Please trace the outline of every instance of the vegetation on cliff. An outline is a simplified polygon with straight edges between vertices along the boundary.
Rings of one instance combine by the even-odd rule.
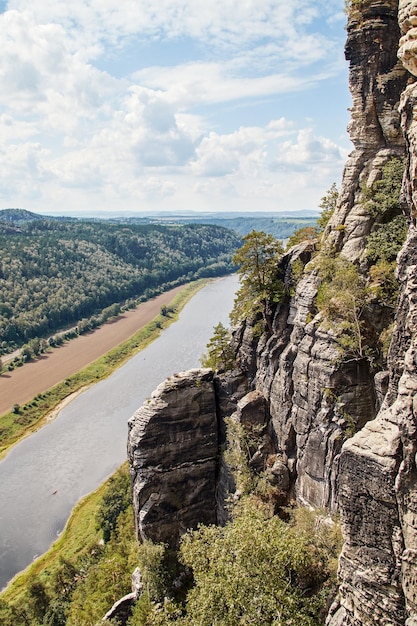
[[[192,574],[192,583],[184,602],[172,597],[162,603],[163,597],[150,597],[148,593],[139,601],[128,626],[164,626],[170,624],[181,626],[211,626],[215,624],[234,626],[253,623],[262,626],[296,623],[303,626],[314,626],[322,623],[326,605],[326,598],[335,570],[335,558],[338,542],[335,527],[309,512],[305,511],[286,522],[271,513],[271,508],[252,497],[242,500],[234,509],[233,520],[224,527],[202,527],[185,535],[179,553],[179,560]]]
[[[282,243],[269,234],[259,231],[253,231],[243,238],[243,246],[234,254],[233,261],[239,267],[240,283],[241,285],[236,295],[235,305],[231,317],[232,322],[236,323],[244,319],[256,320],[259,316],[260,318],[257,328],[258,333],[266,328],[271,332],[271,318],[272,312],[271,303],[279,302],[284,294],[284,285],[279,272],[279,262],[283,252]]]
[[[201,359],[201,363],[203,367],[208,367],[214,370],[231,370],[235,365],[235,356],[234,351],[231,345],[231,332],[220,322],[213,328],[213,335],[207,345],[207,352]]]

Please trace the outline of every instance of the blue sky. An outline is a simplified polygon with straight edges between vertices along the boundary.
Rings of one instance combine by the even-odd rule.
[[[0,208],[18,207],[43,213],[111,211],[279,211],[314,209],[334,180],[339,186],[344,163],[352,147],[346,132],[351,99],[348,90],[348,69],[343,53],[346,34],[342,0],[109,0],[0,0]]]

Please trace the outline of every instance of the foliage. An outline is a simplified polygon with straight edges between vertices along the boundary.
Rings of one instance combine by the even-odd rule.
[[[207,353],[201,358],[201,363],[203,367],[208,367],[214,370],[232,370],[235,364],[235,355],[230,343],[231,339],[231,334],[229,330],[225,328],[223,324],[220,321],[214,328],[213,336],[212,336],[207,345]]]
[[[131,498],[130,479],[128,474],[124,471],[118,470],[110,479],[107,484],[107,488],[97,512],[96,520],[98,529],[101,529],[103,533],[103,538],[105,542],[109,541],[111,534],[115,531],[119,515],[129,507],[131,503]]]
[[[407,230],[404,216],[399,214],[400,209],[399,202],[404,166],[404,162],[399,159],[390,159],[382,169],[382,178],[374,182],[372,186],[366,189],[364,193],[366,200],[366,207],[377,220],[373,230],[367,239],[365,255],[368,262],[371,281],[370,290],[374,298],[383,306],[394,307],[398,297],[398,284],[395,277],[396,257],[404,242]]]
[[[299,215],[292,213],[284,216],[280,215],[265,217],[255,214],[251,215],[243,214],[233,218],[217,217],[212,217],[208,215],[201,217],[193,216],[188,218],[185,216],[177,219],[170,217],[169,220],[179,223],[191,222],[195,223],[214,224],[234,231],[242,236],[249,234],[253,230],[261,231],[270,234],[277,239],[282,240],[288,239],[293,233],[301,228],[316,226],[316,217]],[[155,218],[163,223],[163,218]]]
[[[309,227],[304,227],[294,232],[294,234],[287,240],[286,250],[288,250],[295,245],[296,245],[305,241],[316,241],[318,234],[318,230],[316,227],[308,226]]]
[[[373,264],[382,260],[389,262],[394,261],[404,242],[407,233],[405,219],[402,215],[397,215],[390,221],[384,224],[378,225],[375,231],[370,234],[367,239],[366,252],[367,259]]]
[[[328,325],[332,330],[344,354],[359,357],[365,356],[363,332],[363,312],[368,300],[368,292],[365,281],[359,272],[357,267],[342,256],[322,253],[315,262],[322,277],[322,281],[318,291],[316,302],[318,310],[323,313]]]
[[[399,212],[399,200],[404,170],[404,159],[392,158],[382,167],[381,174],[381,178],[374,181],[370,187],[366,187],[363,191],[365,206],[371,215],[383,222],[387,222],[393,219]]]
[[[370,278],[369,293],[380,305],[393,308],[395,307],[398,297],[398,282],[395,276],[396,263],[384,260],[380,260],[375,265],[371,266],[369,272]]]
[[[224,453],[224,460],[231,469],[236,485],[237,490],[241,493],[247,494],[254,490],[256,478],[253,471],[248,462],[248,458],[250,455],[251,439],[251,435],[242,425],[240,421],[230,417],[225,420],[227,431],[227,447]]]
[[[336,207],[339,194],[336,184],[334,182],[326,193],[322,198],[319,206],[322,210],[321,214],[317,222],[318,224],[319,232],[323,232],[325,228],[330,219],[333,214]]]
[[[243,238],[244,244],[234,255],[233,262],[240,266],[239,271],[241,286],[237,293],[234,308],[231,315],[231,319],[233,323],[246,318],[255,319],[257,315],[261,314],[264,328],[271,330],[271,319],[270,304],[280,302],[284,295],[284,286],[279,274],[279,263],[283,250],[282,244],[271,235],[258,231],[253,231]]]
[[[169,585],[170,578],[168,570],[170,553],[164,544],[155,544],[149,540],[145,540],[139,545],[138,552],[138,562],[141,574],[145,592],[151,601],[161,601],[166,593]]]
[[[242,240],[234,233],[216,225],[117,225],[104,222],[62,221],[39,219],[22,224],[16,232],[0,232],[0,350],[7,352],[37,337],[46,337],[59,330],[89,317],[92,325],[103,309],[118,303],[132,302],[140,298],[145,299],[178,284],[202,277],[218,276],[233,271],[231,256]]]
[[[210,626],[217,624],[224,626],[236,626],[252,623],[260,626],[288,624],[292,623],[307,626],[322,624],[327,586],[334,575],[329,568],[334,565],[335,551],[334,540],[326,541],[326,526],[320,526],[319,534],[315,516],[310,513],[310,522],[288,524],[272,514],[269,508],[261,504],[256,498],[248,497],[243,499],[234,512],[234,519],[224,527],[202,526],[184,536],[180,550],[180,560],[193,571],[194,585],[188,593],[183,615],[174,603],[169,603],[160,608],[155,607],[156,620],[149,619],[148,624],[177,624],[183,626]],[[142,622],[132,622],[132,626],[136,626]]]
[[[369,273],[368,278],[354,265],[340,255],[331,250],[323,249],[314,262],[322,281],[316,300],[317,307],[325,318],[325,322],[337,341],[344,356],[373,358],[382,350],[384,355],[383,343],[386,339],[381,335],[379,343],[376,337],[371,337],[372,325],[368,323],[375,306],[394,309],[398,294],[398,285],[394,274],[396,257],[406,236],[406,226],[404,217],[400,213],[399,201],[404,167],[404,161],[394,158],[383,165],[381,178],[363,190],[364,205],[375,220],[373,232],[367,237],[366,248],[362,261],[367,262]]]
[[[98,497],[94,493],[84,500],[83,514],[76,521],[72,515],[69,527],[65,529],[63,538],[58,541],[59,546],[53,546],[49,552],[31,567],[30,575],[21,575],[26,581],[25,585],[19,584],[19,578],[6,591],[0,600],[0,626],[91,626],[98,623],[114,602],[130,591],[130,576],[137,563],[137,546],[134,534],[132,507],[128,507],[119,514],[117,522],[109,540],[104,547],[99,545],[97,535],[91,536],[97,511],[105,505],[100,501],[103,496],[115,491],[115,485],[119,484],[124,492],[128,473],[126,465],[111,481],[97,491]],[[85,526],[86,513],[85,504],[93,511],[87,511],[93,523]],[[71,559],[66,559],[65,554],[71,554]]]

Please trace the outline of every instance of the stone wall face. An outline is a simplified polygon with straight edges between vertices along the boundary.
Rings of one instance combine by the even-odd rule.
[[[344,444],[340,462],[339,487],[339,501],[345,541],[340,562],[340,604],[335,604],[327,622],[333,626],[391,624],[415,626],[417,622],[417,475],[416,467],[417,423],[415,408],[417,387],[416,333],[417,307],[417,235],[415,224],[417,130],[416,85],[410,84],[402,93],[399,109],[406,146],[407,164],[404,188],[409,224],[407,240],[399,256],[397,273],[400,284],[400,296],[396,319],[396,326],[389,356],[390,379],[388,392],[383,405],[375,420],[367,423],[363,429]],[[408,70],[416,74],[415,27],[417,23],[417,0],[400,0],[398,13],[402,34],[399,56]]]
[[[247,326],[236,335],[242,370],[246,370],[251,383],[268,399],[275,450],[288,465],[295,497],[300,501],[315,506],[335,510],[338,505],[338,465],[343,442],[350,434],[375,417],[380,404],[377,384],[365,359],[354,359],[342,363],[336,341],[318,313],[314,302],[321,281],[313,267],[298,283],[295,295],[279,306],[275,314],[272,333],[261,337],[255,346],[249,343],[250,331]],[[399,101],[408,79],[408,73],[396,57],[400,32],[397,20],[398,0],[365,0],[356,4],[349,17],[346,55],[350,63],[350,86],[353,103],[349,131],[354,147],[345,169],[337,208],[325,232],[324,245],[332,246],[350,260],[359,264],[375,219],[364,207],[361,189],[364,183],[369,185],[381,175],[381,169],[389,158],[404,156],[405,144],[400,126]],[[304,265],[313,251],[301,246],[285,257],[281,271],[287,276],[294,258],[302,258]]]
[[[364,184],[369,185],[380,176],[381,169],[388,159],[394,156],[402,157],[404,153],[404,139],[401,130],[398,109],[399,98],[407,82],[408,74],[396,56],[400,34],[397,20],[398,0],[364,0],[358,3],[353,3],[350,12],[347,28],[346,57],[350,64],[349,84],[352,97],[351,119],[348,129],[354,148],[346,164],[337,210],[327,229],[327,238],[351,261],[358,261],[365,247],[366,237],[371,231],[374,219],[363,206],[361,189]]]
[[[341,362],[337,343],[329,332],[323,327],[321,315],[316,313],[315,302],[319,281],[315,273],[310,273],[301,280],[291,301],[277,309],[274,322],[274,334],[262,345],[262,339],[258,346],[258,365],[255,380],[256,387],[268,401],[275,451],[282,456],[290,472],[293,494],[299,501],[315,507],[335,510],[337,506],[337,481],[339,457],[343,442],[351,428],[356,430],[376,415],[374,383],[366,359],[353,359],[347,362]]]
[[[151,399],[143,404],[129,421],[128,453],[132,483],[136,527],[138,538],[167,543],[172,547],[177,547],[181,536],[188,528],[194,528],[199,522],[207,524],[216,523],[216,479],[219,447],[215,389],[212,370],[202,369],[185,372],[163,382],[153,393]]]
[[[249,415],[251,423],[261,418],[262,440],[251,461],[270,467],[273,461],[279,486],[302,503],[340,511],[345,542],[340,562],[340,593],[328,616],[327,626],[417,626],[417,230],[417,86],[396,56],[400,35],[398,15],[402,32],[400,57],[411,74],[417,72],[417,0],[384,0],[362,0],[353,4],[349,19],[346,52],[350,65],[350,84],[353,102],[350,132],[354,148],[345,169],[338,206],[326,230],[324,242],[359,264],[375,219],[363,208],[361,186],[374,182],[389,157],[408,155],[404,194],[409,222],[408,238],[397,263],[400,293],[394,336],[390,351],[388,393],[373,377],[366,359],[340,360],[336,342],[314,305],[320,280],[312,265],[297,285],[296,292],[275,308],[272,331],[254,339],[248,320],[234,332],[234,343],[241,371],[219,381],[207,369],[188,372],[162,384],[130,421],[129,451],[138,536],[176,544],[186,528],[201,523],[225,522],[222,504],[233,484],[226,466],[219,459],[219,444],[224,443],[224,416],[233,414],[243,424]],[[307,265],[314,249],[309,245],[300,245],[285,256],[280,270],[290,282],[292,261],[299,258]]]

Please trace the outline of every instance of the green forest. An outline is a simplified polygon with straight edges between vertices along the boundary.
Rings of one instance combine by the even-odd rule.
[[[112,307],[108,313],[117,314],[120,310],[115,305],[129,307],[169,288],[199,278],[224,275],[233,271],[232,256],[241,243],[240,237],[232,231],[215,225],[178,224],[164,225],[140,224],[121,225],[103,221],[66,220],[46,218],[21,210],[0,210],[0,354],[7,353],[35,338],[46,337],[59,330],[84,321],[84,326],[92,327],[103,320],[102,311]]]

